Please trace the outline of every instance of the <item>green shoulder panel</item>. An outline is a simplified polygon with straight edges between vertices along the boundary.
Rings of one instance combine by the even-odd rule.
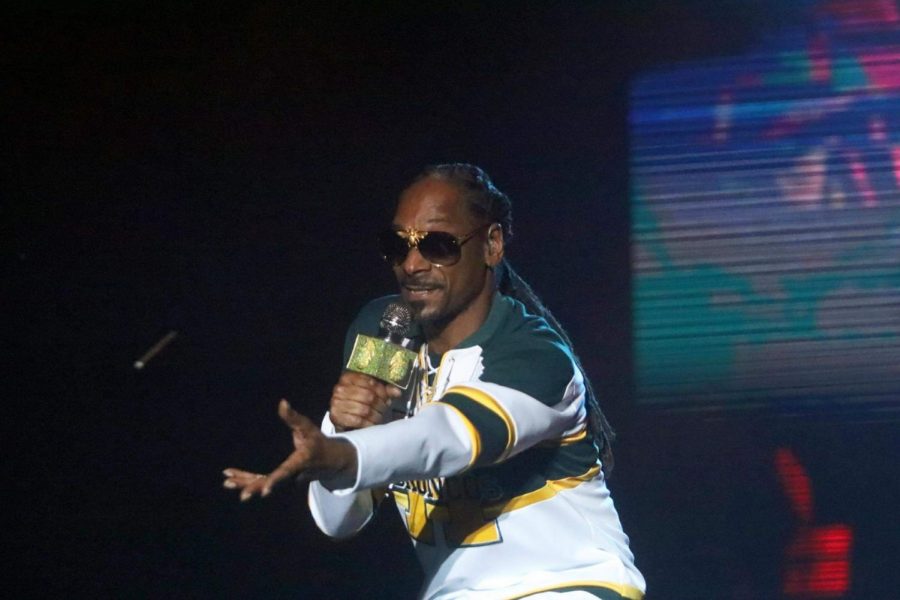
[[[512,433],[504,420],[496,413],[463,394],[455,393],[448,393],[441,397],[440,402],[453,406],[467,419],[473,428],[477,431],[480,442],[480,449],[472,466],[476,467],[495,463],[508,448],[512,439]]]
[[[575,374],[575,366],[571,352],[556,332],[551,329],[544,319],[526,313],[522,304],[504,296],[507,313],[497,333],[484,343],[482,380],[514,389],[529,395],[547,405],[554,405],[560,401],[565,390]]]
[[[546,405],[553,406],[561,400],[575,373],[574,360],[567,347],[543,319],[527,314],[523,305],[507,297],[495,296],[494,304],[485,324],[479,332],[466,340],[462,345],[480,345],[482,349],[483,372],[480,379],[485,382],[496,384],[528,395]],[[474,462],[475,467],[485,466],[500,461],[510,452],[514,437],[511,424],[505,412],[495,402],[503,403],[502,397],[492,398],[476,390],[465,391],[464,386],[443,396],[441,401],[452,405],[464,415],[480,436],[480,453]]]

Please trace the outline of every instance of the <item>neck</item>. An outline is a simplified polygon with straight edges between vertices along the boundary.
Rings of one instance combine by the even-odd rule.
[[[491,278],[471,303],[462,311],[445,323],[432,322],[423,324],[422,329],[430,351],[438,354],[442,354],[452,349],[480,329],[486,320],[490,310],[495,289],[492,274]]]

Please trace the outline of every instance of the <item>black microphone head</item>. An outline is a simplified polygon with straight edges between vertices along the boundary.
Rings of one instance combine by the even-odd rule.
[[[387,306],[379,324],[382,330],[391,336],[395,336],[403,338],[407,337],[412,320],[412,312],[410,308],[407,304],[400,302],[393,302]]]

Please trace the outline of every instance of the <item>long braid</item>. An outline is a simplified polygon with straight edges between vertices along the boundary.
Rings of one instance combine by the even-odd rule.
[[[551,312],[543,303],[528,283],[514,271],[505,258],[499,267],[499,290],[501,294],[509,296],[523,303],[531,313],[541,317],[554,329],[571,351],[576,365],[583,375],[586,391],[589,429],[601,454],[601,459],[607,476],[611,473],[614,465],[614,459],[611,447],[615,434],[602,411],[590,382],[568,334]],[[432,178],[443,180],[453,184],[461,189],[472,213],[478,218],[501,224],[505,242],[509,243],[513,236],[512,225],[511,202],[508,196],[495,187],[488,175],[477,166],[460,163],[454,163],[427,167],[417,180]]]
[[[615,434],[601,409],[592,385],[578,356],[575,352],[573,343],[565,330],[548,308],[544,305],[528,283],[521,278],[512,268],[508,261],[504,260],[502,276],[499,289],[502,294],[510,296],[522,302],[532,313],[544,318],[563,340],[570,349],[576,365],[583,375],[588,409],[589,426],[601,453],[601,458],[607,475],[611,474],[614,464],[614,458],[611,445],[615,438]]]

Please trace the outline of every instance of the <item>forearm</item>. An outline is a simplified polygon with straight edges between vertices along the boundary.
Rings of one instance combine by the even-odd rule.
[[[340,434],[356,448],[358,469],[355,483],[349,488],[335,490],[334,495],[341,496],[403,480],[450,476],[461,472],[471,465],[478,453],[480,444],[477,431],[451,407],[439,403],[435,403],[426,407],[412,418]]]

